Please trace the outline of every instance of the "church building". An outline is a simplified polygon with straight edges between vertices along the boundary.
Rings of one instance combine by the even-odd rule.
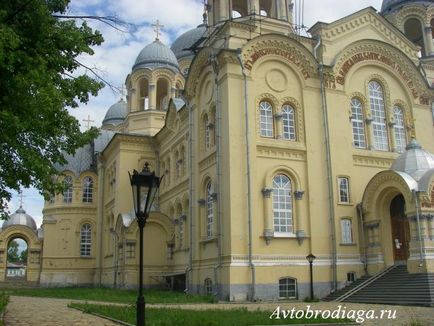
[[[7,279],[5,254],[8,242],[19,236],[27,241],[29,248],[27,280],[45,286],[86,285],[137,288],[139,268],[138,226],[134,216],[132,192],[128,172],[141,171],[147,161],[156,174],[164,177],[144,230],[144,265],[145,285],[211,295],[226,301],[302,299],[310,295],[310,272],[306,255],[313,254],[314,289],[316,297],[324,297],[364,277],[382,275],[399,267],[414,279],[434,277],[434,8],[434,1],[384,0],[381,12],[369,7],[330,23],[317,22],[304,36],[293,22],[292,0],[209,0],[205,8],[203,23],[177,38],[169,48],[157,38],[140,51],[125,80],[127,97],[112,105],[106,113],[99,137],[67,158],[68,163],[58,168],[67,190],[45,203],[41,231],[26,219],[12,219],[4,223],[0,236],[0,281]],[[434,288],[427,287],[427,302],[434,305]]]

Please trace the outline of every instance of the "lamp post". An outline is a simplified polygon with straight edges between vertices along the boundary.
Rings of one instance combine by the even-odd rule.
[[[317,258],[311,252],[306,258],[309,263],[310,267],[310,298],[312,302],[314,299],[313,281],[313,261]]]
[[[143,231],[154,199],[160,184],[161,179],[156,176],[154,172],[150,172],[148,162],[146,162],[142,171],[140,172],[134,170],[132,174],[129,172],[130,182],[132,187],[134,207],[136,217],[139,228],[139,236],[140,234],[139,243],[140,248],[139,265],[139,292],[137,300],[137,310],[136,314],[137,320],[137,326],[143,326],[145,323],[145,302],[143,294]]]

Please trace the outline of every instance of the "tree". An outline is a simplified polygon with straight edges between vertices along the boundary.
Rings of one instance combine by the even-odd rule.
[[[21,251],[21,252],[19,256],[19,261],[24,264],[27,264],[28,251],[27,247],[25,250]]]
[[[19,247],[19,245],[17,241],[13,240],[9,243],[7,254],[7,261],[13,263],[19,262],[20,258],[18,253]]]
[[[47,198],[51,194],[62,189],[62,185],[53,181],[53,176],[57,173],[52,165],[65,163],[64,153],[73,154],[76,149],[91,141],[99,132],[94,128],[83,133],[79,130],[79,122],[68,113],[68,107],[77,108],[80,103],[87,103],[90,95],[95,96],[103,86],[103,82],[85,74],[78,74],[77,69],[83,66],[77,58],[83,54],[93,55],[92,47],[100,45],[103,41],[102,35],[97,31],[93,31],[85,22],[63,16],[68,8],[69,0],[2,0],[0,4],[0,162],[0,215],[5,218],[7,211],[6,201],[11,199],[10,189],[17,190],[32,186],[38,189]]]

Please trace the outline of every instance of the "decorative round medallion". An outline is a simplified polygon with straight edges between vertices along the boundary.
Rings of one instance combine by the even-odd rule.
[[[282,92],[286,90],[287,88],[287,79],[285,75],[284,75],[282,71],[275,69],[274,69],[266,73],[266,82],[269,87],[273,90],[277,92]]]

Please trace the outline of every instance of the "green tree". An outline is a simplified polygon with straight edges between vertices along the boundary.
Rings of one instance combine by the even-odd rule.
[[[61,190],[62,185],[53,181],[53,176],[56,172],[52,165],[65,162],[63,153],[73,154],[77,148],[89,142],[99,133],[95,128],[83,133],[79,130],[79,122],[68,113],[68,108],[77,108],[79,104],[88,102],[90,94],[95,96],[103,86],[102,81],[86,74],[89,70],[79,75],[76,69],[84,67],[78,59],[81,54],[94,54],[92,47],[100,45],[104,39],[100,33],[91,29],[84,20],[74,19],[64,15],[68,8],[69,0],[2,0],[0,4],[0,215],[4,218],[7,211],[6,201],[11,199],[11,189],[17,190],[32,186],[38,189],[47,198],[50,193]]]
[[[14,263],[19,262],[20,258],[18,253],[19,247],[19,245],[17,241],[13,240],[9,243],[7,254],[8,262]]]
[[[27,262],[28,253],[28,249],[26,248],[25,250],[21,251],[20,255],[19,256],[19,261],[24,264],[28,263]]]

